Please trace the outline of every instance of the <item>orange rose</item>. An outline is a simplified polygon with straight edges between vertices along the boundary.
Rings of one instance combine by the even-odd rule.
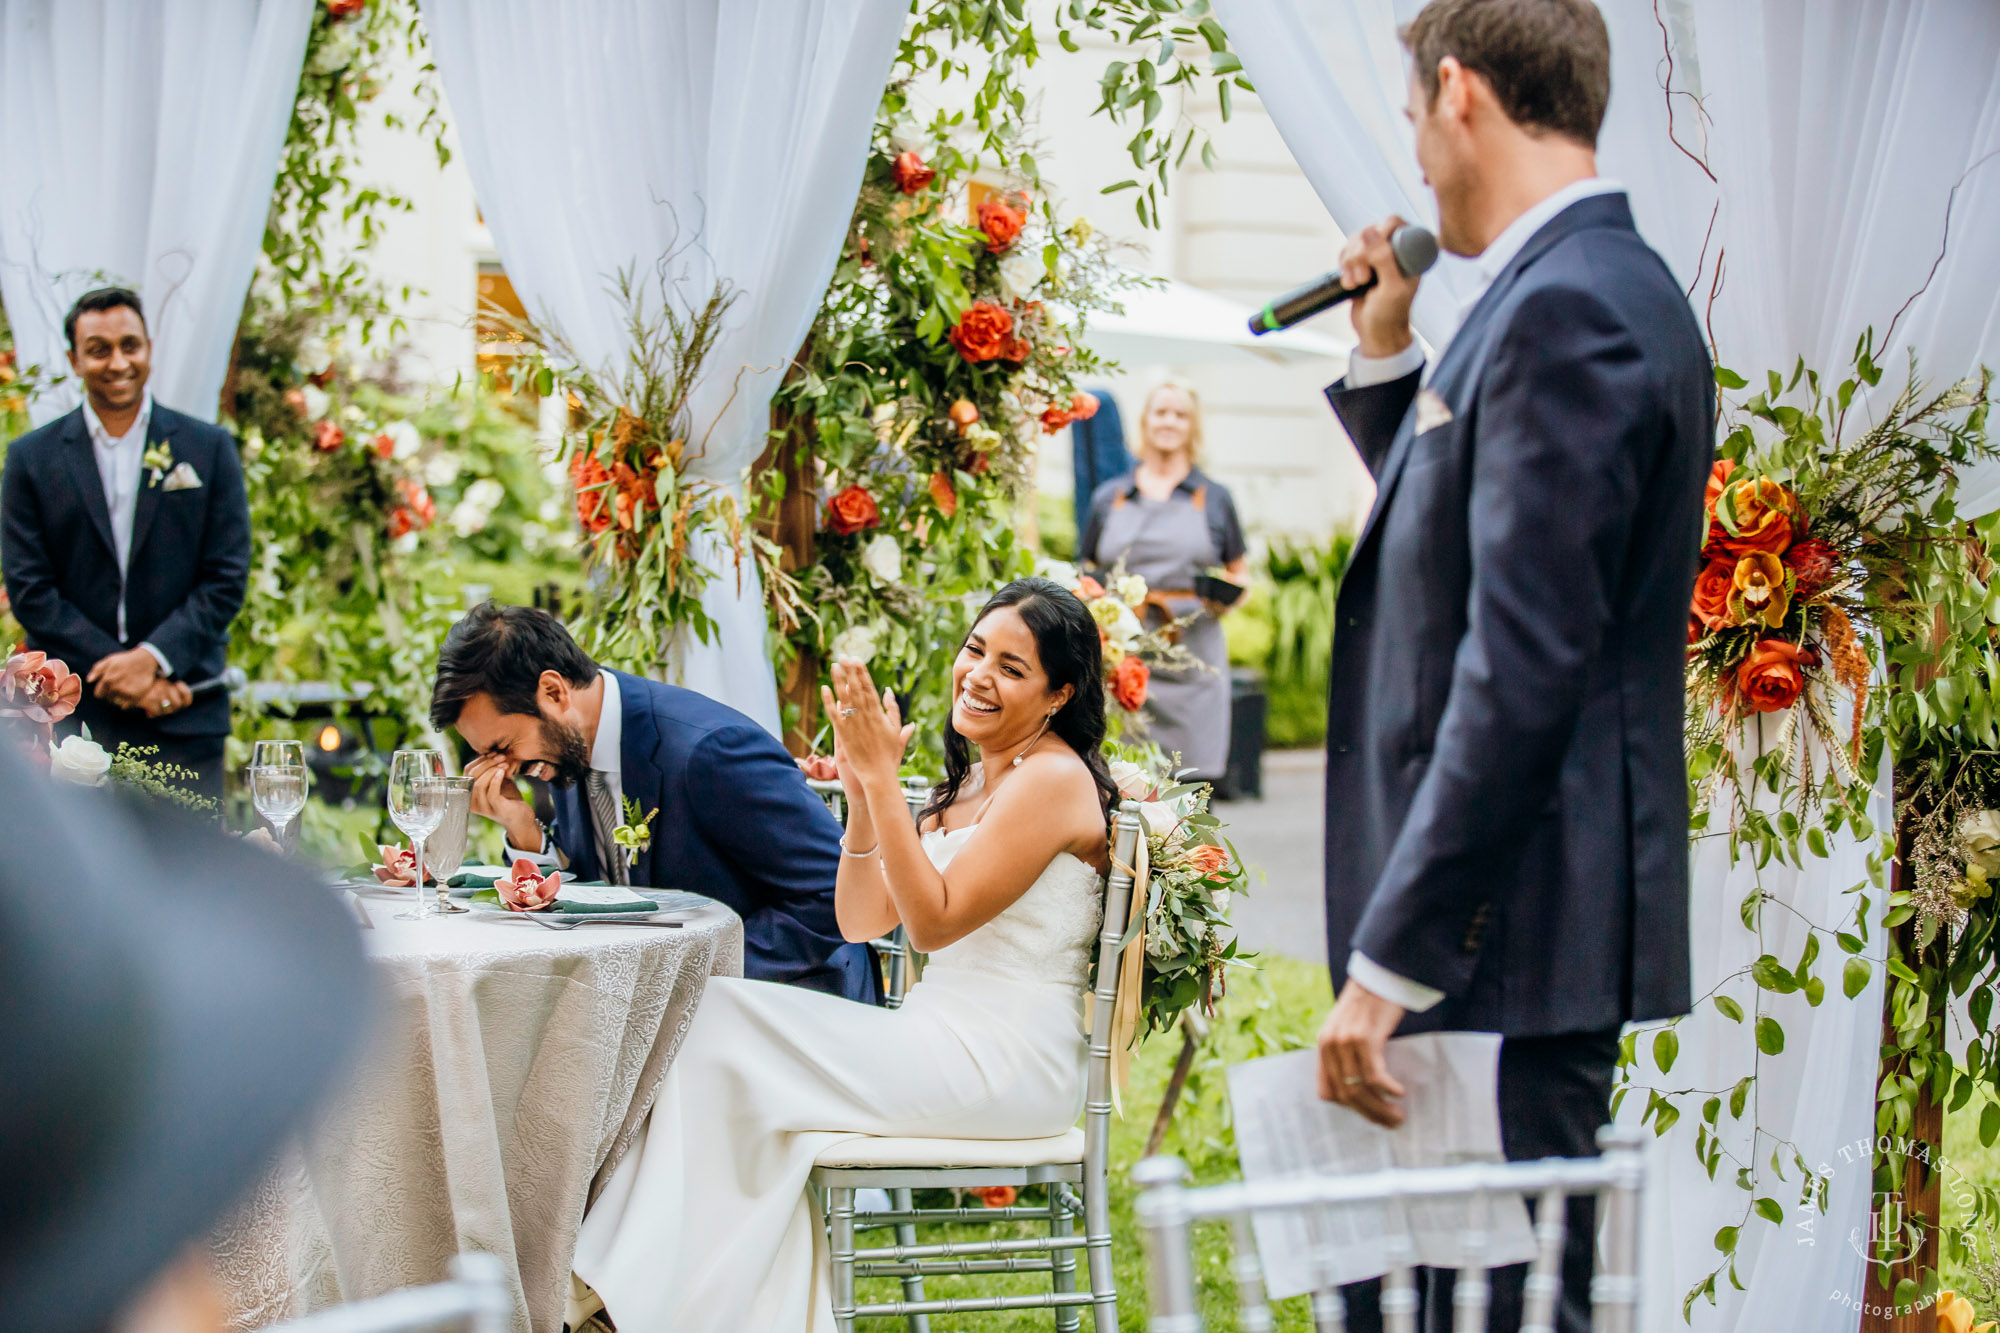
[[[1712,465],[1711,474],[1705,489],[1704,503],[1707,514],[1712,518],[1715,514],[1717,502],[1727,480],[1735,467],[1735,462],[1727,459],[1719,459]]]
[[[1079,597],[1088,600],[1095,600],[1105,596],[1106,591],[1100,582],[1088,575],[1082,575],[1076,591]]]
[[[1117,703],[1128,712],[1139,710],[1146,701],[1150,674],[1148,666],[1135,655],[1128,654],[1120,660],[1111,673],[1110,690]]]
[[[1803,535],[1804,521],[1795,496],[1785,488],[1766,476],[1734,484],[1732,488],[1736,531],[1733,535],[1725,529],[1718,539],[1724,548],[1739,556],[1753,552],[1781,555],[1797,536]]]
[[[985,234],[987,241],[986,247],[989,253],[999,254],[1010,248],[1026,223],[1027,217],[1024,210],[1013,207],[1006,201],[996,197],[989,197],[979,205],[976,216],[978,228]]]
[[[397,481],[397,489],[422,527],[428,527],[435,522],[436,514],[435,503],[421,484],[408,478]]]
[[[579,523],[588,532],[594,535],[603,532],[612,525],[613,518],[604,487],[611,479],[609,473],[593,453],[579,453],[571,460],[570,473],[576,496],[576,506]]]
[[[326,0],[326,7],[332,20],[341,20],[359,14],[366,8],[367,0]]]
[[[1089,393],[1077,392],[1072,397],[1069,410],[1072,417],[1078,420],[1088,420],[1095,416],[1099,407],[1099,401]],[[1059,354],[1067,350],[1059,348]]]
[[[314,447],[321,452],[333,452],[339,449],[344,442],[344,431],[336,424],[329,420],[321,420],[314,429]]]
[[[1065,407],[1053,404],[1044,410],[1040,417],[1043,430],[1048,434],[1056,433],[1068,425],[1073,418],[1073,414]]]
[[[921,157],[914,151],[906,151],[897,155],[892,164],[892,173],[898,189],[906,195],[914,195],[927,186],[936,176],[935,170],[928,168]]]
[[[998,1208],[1011,1206],[1015,1203],[1018,1196],[1017,1188],[1009,1185],[996,1185],[994,1186],[980,1187],[977,1191],[984,1205],[989,1208]]]
[[[944,517],[948,519],[954,516],[958,505],[958,498],[950,478],[943,471],[932,473],[929,483],[929,494]]]
[[[948,335],[953,345],[967,362],[979,363],[1000,359],[1020,359],[1026,355],[1025,345],[1014,337],[1014,318],[1009,312],[990,302],[980,301],[970,306]]]
[[[1750,710],[1758,712],[1781,712],[1797,701],[1805,686],[1805,671],[1812,661],[1811,655],[1802,647],[1782,639],[1768,638],[1759,641],[1737,669],[1735,680],[1738,694]]]
[[[1687,644],[1690,650],[1689,656],[1693,655],[1693,647],[1707,637],[1709,630],[1699,615],[1691,611],[1689,616],[1687,634]]]
[[[880,522],[879,508],[871,493],[859,485],[850,485],[829,501],[827,511],[827,527],[841,535],[849,535],[867,528],[878,526]]]
[[[1752,551],[1738,560],[1731,575],[1731,591],[1728,605],[1736,623],[1760,623],[1774,629],[1782,625],[1790,607],[1793,584],[1784,565],[1775,555],[1762,551]]]
[[[388,434],[379,434],[372,442],[372,448],[379,459],[386,461],[392,458],[394,449],[394,441]]]
[[[955,401],[949,410],[949,417],[961,431],[979,421],[980,414],[975,404],[968,400],[962,398]]]
[[[1229,864],[1230,859],[1227,851],[1223,847],[1214,845],[1202,845],[1191,848],[1188,853],[1189,859],[1205,875],[1214,875],[1225,869]]]
[[[1692,613],[1699,623],[1709,629],[1718,629],[1730,624],[1729,600],[1733,587],[1732,578],[1734,567],[1732,562],[1725,559],[1711,561],[1702,571],[1696,580],[1692,603]]]

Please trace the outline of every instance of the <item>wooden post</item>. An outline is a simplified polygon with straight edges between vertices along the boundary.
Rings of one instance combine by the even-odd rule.
[[[765,524],[765,535],[782,548],[781,565],[788,573],[809,567],[813,561],[818,512],[813,448],[817,426],[812,414],[794,414],[774,400],[771,413],[772,438],[753,469],[752,478],[761,477],[767,470],[776,469],[783,478],[784,492],[773,518]],[[820,660],[816,653],[802,652],[790,662],[778,683],[781,711],[789,704],[798,705],[798,721],[786,729],[783,741],[793,756],[809,755],[818,728]],[[810,334],[787,373],[787,383],[801,373],[812,348]]]
[[[1863,1314],[1860,1323],[1861,1333],[1938,1333],[1937,1310],[1934,1302],[1907,1313],[1870,1313],[1895,1310],[1895,1287],[1905,1279],[1921,1282],[1924,1271],[1938,1269],[1942,1202],[1941,1175],[1915,1152],[1919,1144],[1929,1145],[1928,1157],[1934,1162],[1943,1158],[1944,1107],[1932,1094],[1929,1077],[1922,1082],[1908,1135],[1911,1150],[1893,1161],[1896,1181],[1887,1195],[1870,1184],[1869,1232],[1871,1240],[1886,1211],[1900,1210],[1901,1216],[1922,1226],[1922,1238],[1914,1254],[1890,1266],[1887,1286],[1880,1282],[1880,1265],[1867,1264]],[[1916,819],[1905,817],[1899,820],[1897,856],[1893,873],[1893,888],[1905,893],[1914,887],[1911,863]],[[1907,1057],[1896,1050],[1892,1008],[1885,988],[1882,1049],[1885,1055],[1877,1078],[1906,1071]],[[1918,921],[1914,918],[1893,931],[1895,942],[1919,963],[1943,961],[1930,955],[1942,949],[1942,936],[1933,940],[1929,951],[1920,956],[1915,947]]]

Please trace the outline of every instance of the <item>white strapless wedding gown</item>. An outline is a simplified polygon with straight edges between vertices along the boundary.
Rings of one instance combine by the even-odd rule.
[[[899,1010],[879,1009],[784,985],[728,978],[712,979],[646,1125],[583,1222],[573,1268],[598,1293],[621,1333],[833,1329],[824,1234],[806,1184],[816,1153],[856,1134],[1011,1139],[1056,1135],[1074,1125],[1083,1108],[1086,1043],[1080,1007],[1102,906],[1097,872],[1063,852],[1015,903],[964,939],[935,952]],[[944,869],[976,826],[923,837],[933,863]]]

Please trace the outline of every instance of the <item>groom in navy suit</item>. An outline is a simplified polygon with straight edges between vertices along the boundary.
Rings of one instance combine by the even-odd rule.
[[[431,717],[439,731],[452,726],[479,755],[465,770],[474,779],[473,810],[502,824],[511,854],[557,863],[577,879],[687,890],[726,902],[745,922],[745,974],[878,1003],[880,985],[866,945],[845,943],[835,920],[833,897],[842,830],[781,745],[752,720],[695,692],[598,667],[546,611],[487,602],[467,614],[448,633],[437,670]],[[545,779],[555,788],[555,819],[544,828],[516,785],[520,775]],[[616,842],[615,829],[649,819],[650,845],[629,854]]]
[[[1418,160],[1438,198],[1442,247],[1476,260],[1478,290],[1430,367],[1408,324],[1416,280],[1400,274],[1388,242],[1396,217],[1358,233],[1342,257],[1346,285],[1378,281],[1352,308],[1360,347],[1328,397],[1377,482],[1377,496],[1339,593],[1328,726],[1326,865],[1330,958],[1346,979],[1320,1037],[1320,1094],[1388,1126],[1402,1121],[1402,1089],[1383,1064],[1391,1035],[1444,1029],[1502,1034],[1496,1095],[1507,1157],[1591,1156],[1608,1107],[1621,1024],[1686,1013],[1689,997],[1686,771],[1682,743],[1685,638],[1712,446],[1713,378],[1700,330],[1673,275],[1637,234],[1623,190],[1595,175],[1594,145],[1609,94],[1610,41],[1589,0],[1435,0],[1405,29]],[[1587,1329],[1592,1238],[1589,1204],[1571,1204],[1559,1328]],[[1520,1326],[1525,1265],[1493,1273],[1493,1329]],[[1443,1330],[1452,1315],[1450,1272],[1425,1276],[1426,1327]],[[1376,1283],[1349,1288],[1350,1329],[1380,1328]]]

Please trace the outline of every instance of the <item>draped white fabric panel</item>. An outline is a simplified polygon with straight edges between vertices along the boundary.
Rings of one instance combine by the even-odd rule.
[[[658,299],[656,269],[664,261],[683,301],[702,301],[719,277],[740,291],[691,405],[695,439],[708,438],[699,474],[734,485],[766,444],[770,396],[811,324],[838,256],[907,5],[891,0],[422,0],[422,9],[481,207],[510,278],[532,317],[554,322],[590,368],[616,371],[627,351],[622,305],[610,289],[618,271],[632,269]],[[686,636],[673,652],[676,679],[779,730],[760,583],[747,563],[738,581],[725,551],[700,553],[717,575],[703,600],[719,631],[707,645]]]
[[[64,369],[63,315],[77,294],[108,281],[140,291],[155,344],[151,385],[160,402],[212,421],[260,242],[316,0],[160,0],[139,6],[115,0],[0,0],[0,291],[23,362]],[[71,383],[30,405],[38,424],[70,410],[81,399]]]
[[[1863,329],[1875,327],[1886,392],[1896,388],[1910,349],[1927,377],[1944,382],[2000,360],[2000,249],[1987,240],[2000,182],[2000,8],[1966,3],[1913,4],[1905,0],[1599,0],[1613,38],[1613,97],[1600,145],[1600,170],[1628,185],[1640,229],[1686,284],[1724,363],[1758,381],[1767,367],[1789,371],[1797,357],[1837,378]],[[1853,1325],[1831,1298],[1859,1291],[1863,1267],[1848,1234],[1867,1225],[1866,1167],[1838,1152],[1870,1134],[1882,974],[1853,1002],[1840,999],[1835,966],[1829,999],[1815,1010],[1790,996],[1779,1004],[1787,1051],[1765,1074],[1756,1110],[1762,1125],[1835,1174],[1829,1214],[1803,1229],[1789,1189],[1785,1227],[1747,1226],[1737,1268],[1747,1293],[1719,1281],[1719,1308],[1697,1307],[1696,1330]],[[1391,211],[1429,216],[1402,116],[1408,75],[1393,31],[1422,7],[1418,0],[1219,0],[1214,7],[1286,141],[1335,219],[1348,230]],[[1716,1264],[1715,1230],[1741,1221],[1744,1204],[1726,1161],[1715,1184],[1694,1164],[1691,1115],[1654,1149],[1657,1187],[1648,1205],[1646,1329],[1680,1328],[1680,1295]],[[1694,992],[1703,996],[1758,953],[1736,913],[1755,876],[1710,838],[1694,856]],[[1726,1088],[1753,1066],[1751,1033],[1710,1013],[1684,1024],[1680,1059],[1662,1086]],[[1866,849],[1844,839],[1800,873],[1764,873],[1762,887],[1809,919],[1834,924],[1849,906],[1841,893],[1863,877]],[[1965,507],[1976,512],[2000,505],[2000,467],[1985,465],[1964,481]],[[1434,346],[1449,335],[1458,300],[1418,302],[1417,329]],[[1804,942],[1778,925],[1763,947],[1793,962]],[[1442,265],[1424,287],[1451,290],[1460,279]]]

